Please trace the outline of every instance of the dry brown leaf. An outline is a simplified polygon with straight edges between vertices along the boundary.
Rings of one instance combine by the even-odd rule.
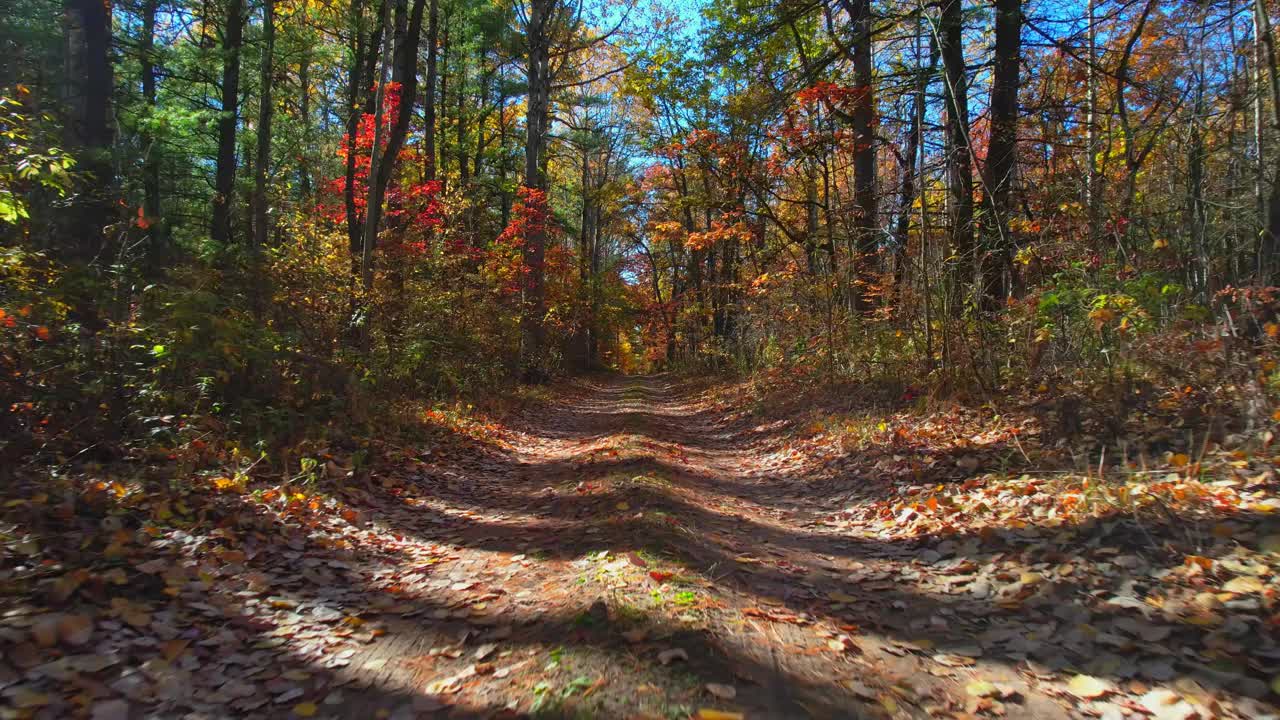
[[[58,636],[64,645],[79,646],[88,642],[93,634],[94,623],[90,616],[79,614],[65,615],[59,619],[57,627]]]
[[[681,648],[672,648],[659,652],[658,659],[661,664],[665,666],[677,661],[688,661],[689,657],[686,651]]]
[[[716,697],[725,700],[733,700],[736,696],[736,688],[730,685],[715,683],[707,683],[705,686],[707,692]]]

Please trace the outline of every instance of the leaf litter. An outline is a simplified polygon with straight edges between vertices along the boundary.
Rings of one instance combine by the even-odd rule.
[[[360,710],[414,716],[470,708],[487,717],[586,708],[606,714],[720,717],[826,716],[856,706],[865,716],[1255,718],[1275,713],[1280,681],[1276,459],[1262,446],[1213,447],[1192,463],[1174,453],[1147,466],[1090,473],[991,472],[993,454],[1012,445],[1043,460],[1057,451],[1037,444],[1031,418],[993,420],[965,409],[885,415],[870,442],[851,451],[847,434],[779,412],[776,421],[746,413],[740,387],[674,388],[648,380],[562,386],[552,407],[501,420],[446,418],[428,448],[367,442],[371,470],[355,473],[340,448],[331,448],[332,477],[308,484],[214,472],[162,490],[137,468],[85,468],[53,479],[28,470],[6,492],[3,519],[5,596],[0,617],[0,707],[8,717],[125,718],[139,713],[230,713],[245,717],[344,717]]]

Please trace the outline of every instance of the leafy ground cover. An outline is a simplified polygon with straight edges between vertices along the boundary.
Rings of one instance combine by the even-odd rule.
[[[463,408],[424,415],[433,430],[414,443],[376,442],[318,449],[302,474],[282,479],[243,466],[174,479],[163,463],[18,470],[4,490],[0,610],[0,707],[6,717],[122,719],[149,717],[573,717],[630,718],[948,717],[1253,718],[1274,715],[1280,691],[1276,565],[1280,560],[1280,503],[1269,427],[1215,442],[1164,437],[1082,467],[1043,427],[1053,423],[1029,410],[1003,411],[805,389],[784,383],[692,384],[670,377],[597,377],[558,384],[537,401],[497,416]]]

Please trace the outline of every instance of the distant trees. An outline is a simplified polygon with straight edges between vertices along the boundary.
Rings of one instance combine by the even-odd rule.
[[[794,335],[826,338],[813,349],[834,368],[862,354],[856,338],[879,327],[874,318],[894,318],[895,337],[911,337],[927,364],[986,363],[979,375],[996,375],[990,340],[996,319],[1028,323],[1039,350],[1077,344],[1079,329],[1122,343],[1136,327],[1152,328],[1194,305],[1207,309],[1217,292],[1233,285],[1272,281],[1279,187],[1269,162],[1280,100],[1267,7],[1088,0],[1044,18],[1019,0],[953,0],[908,7],[854,0],[826,0],[808,5],[770,4],[751,10],[713,3],[702,61],[682,70],[665,58],[681,50],[676,42],[644,64],[657,162],[649,188],[655,196],[642,253],[654,302],[667,307],[662,355],[673,361],[760,363]],[[695,74],[709,70],[718,91],[713,97],[688,97],[686,81],[671,83],[672,72]],[[804,313],[742,289],[775,286],[784,275]],[[722,335],[725,313],[747,315],[730,338]],[[744,277],[720,274],[738,256],[745,257]],[[792,252],[806,259],[797,270],[788,264]]]

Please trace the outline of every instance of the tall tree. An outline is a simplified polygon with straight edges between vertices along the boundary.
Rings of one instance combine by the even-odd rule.
[[[1022,13],[1021,0],[994,0],[995,22],[994,68],[989,108],[989,137],[984,180],[984,194],[988,216],[982,223],[985,239],[982,255],[982,299],[988,311],[998,309],[1008,294],[1012,260],[1009,219],[1017,156],[1018,93],[1020,84]]]
[[[143,97],[148,118],[141,135],[145,156],[143,169],[144,211],[151,241],[148,256],[154,261],[166,248],[166,224],[162,217],[160,150],[158,139],[152,129],[154,116],[159,110],[157,98],[157,75],[155,39],[156,19],[159,0],[143,0],[142,19],[139,53]]]
[[[973,176],[968,113],[968,77],[965,61],[963,35],[963,0],[943,0],[938,28],[939,53],[944,67],[946,113],[948,190],[950,195],[950,239],[952,254],[957,261],[952,270],[951,312],[958,317],[963,311],[963,299],[966,287],[976,275],[973,217]]]
[[[275,45],[275,21],[274,0],[263,0],[263,49],[260,67],[259,108],[257,134],[257,149],[255,167],[254,210],[254,228],[252,248],[255,255],[267,245],[269,234],[269,202],[267,185],[271,161],[273,106],[273,86],[274,82],[273,61]]]
[[[217,243],[224,245],[231,241],[231,210],[234,197],[236,169],[236,133],[238,122],[241,55],[244,22],[243,13],[243,0],[226,0],[225,19],[222,31],[222,75],[220,113],[218,123],[218,139],[216,159],[213,207],[211,226],[211,239]]]
[[[65,0],[65,17],[67,114],[65,129],[68,147],[80,153],[80,168],[90,176],[77,202],[70,229],[69,246],[72,256],[85,260],[92,260],[110,247],[106,228],[111,221],[115,180],[112,159],[113,136],[111,118],[111,102],[113,86],[113,69],[111,57],[111,3],[103,0]]]
[[[410,10],[407,0],[396,0],[394,24],[395,34],[390,40],[393,44],[391,79],[399,88],[399,100],[385,138],[385,147],[381,146],[380,138],[376,134],[372,152],[362,254],[362,284],[367,292],[373,286],[373,252],[383,212],[383,202],[397,164],[415,107],[417,86],[417,62],[424,6],[424,0],[414,0]],[[375,116],[375,133],[381,133],[382,97],[386,89],[385,69],[379,88],[379,99]]]
[[[851,58],[853,66],[854,94],[852,113],[854,140],[854,231],[857,251],[858,285],[856,296],[856,307],[865,312],[872,309],[872,287],[875,282],[874,271],[874,260],[878,245],[877,173],[875,131],[876,102],[874,89],[873,42],[873,19],[870,0],[839,0],[853,22],[854,34]]]
[[[550,115],[551,72],[550,61],[550,31],[558,5],[557,0],[529,0],[525,32],[527,94],[525,164],[523,185],[540,197],[547,189],[545,167]],[[534,223],[523,244],[522,255],[526,276],[521,314],[522,345],[521,360],[524,376],[529,380],[539,380],[543,372],[541,365],[545,348],[545,229],[541,223]]]
[[[439,36],[439,0],[428,0],[429,4],[428,16],[426,69],[424,81],[426,90],[423,97],[424,119],[423,154],[425,180],[435,180],[437,171],[436,164],[436,96],[438,81],[437,72]]]
[[[1258,276],[1264,282],[1269,282],[1280,259],[1280,174],[1276,174],[1273,178],[1266,206],[1266,220],[1258,255]],[[1276,42],[1266,3],[1262,0],[1255,0],[1255,10],[1254,14],[1262,51],[1260,59],[1264,66],[1270,82],[1268,86],[1273,115],[1273,127],[1280,128],[1280,69],[1277,65]],[[1275,166],[1280,169],[1280,154],[1276,154]]]

